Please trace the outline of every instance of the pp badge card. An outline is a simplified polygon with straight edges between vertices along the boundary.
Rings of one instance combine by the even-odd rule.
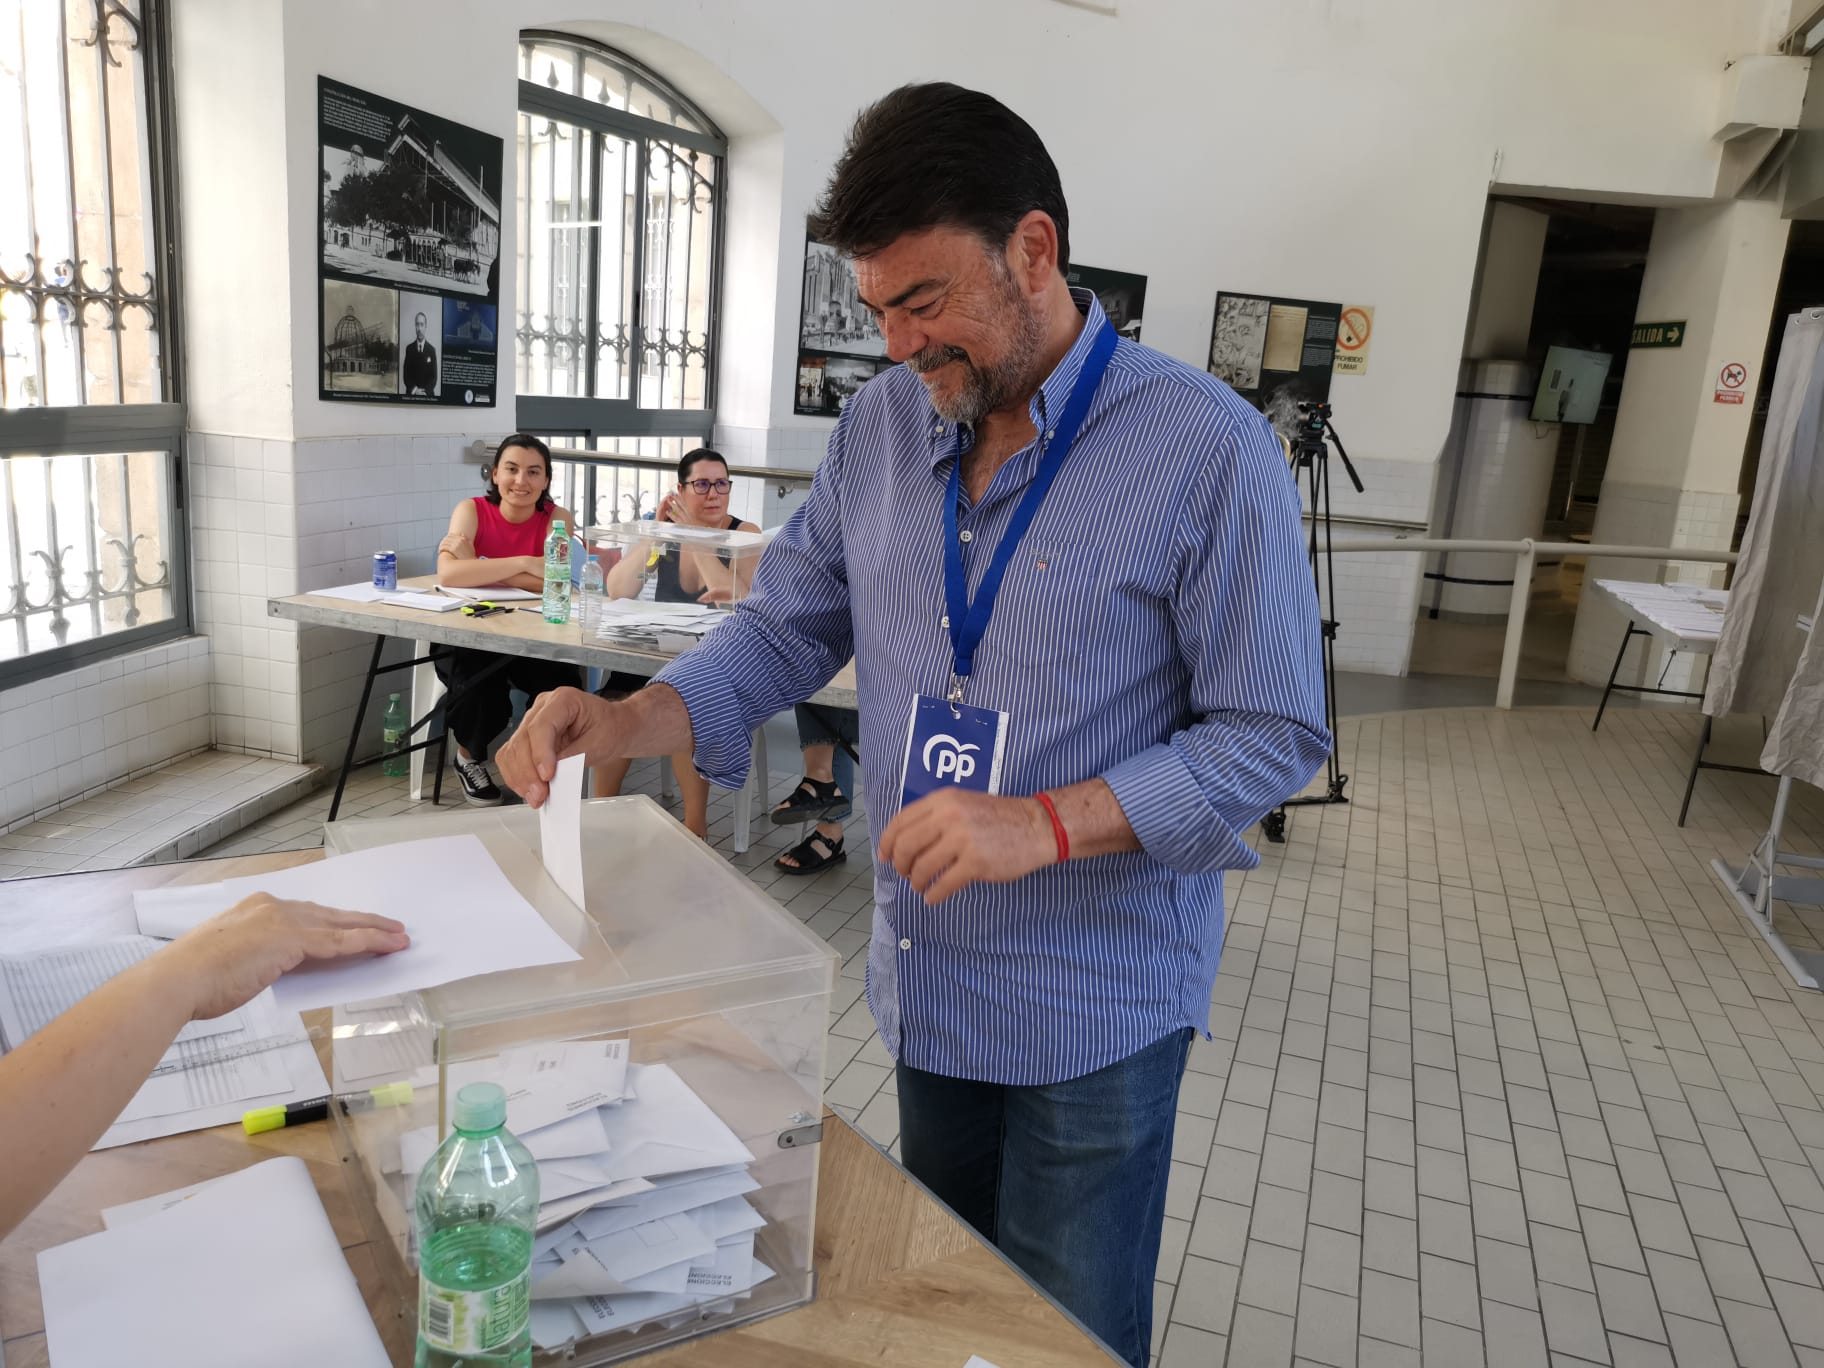
[[[1008,722],[1007,713],[961,704],[953,706],[947,699],[918,696],[912,713],[904,766],[903,804],[908,805],[932,792],[951,787],[992,794],[998,793]]]

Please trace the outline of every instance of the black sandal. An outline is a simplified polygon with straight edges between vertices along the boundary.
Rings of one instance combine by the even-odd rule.
[[[822,818],[826,813],[848,801],[834,781],[816,781],[805,775],[789,798],[771,810],[772,822],[777,825],[791,825]]]
[[[775,859],[773,863],[783,873],[795,876],[811,875],[831,865],[846,861],[844,838],[839,836],[833,841],[814,832],[810,837]],[[797,865],[789,865],[782,862],[788,856],[797,861]]]

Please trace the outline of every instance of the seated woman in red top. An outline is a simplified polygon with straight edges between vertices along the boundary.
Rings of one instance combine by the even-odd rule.
[[[542,592],[544,543],[554,517],[574,531],[574,517],[550,499],[550,453],[537,437],[518,433],[503,440],[485,474],[487,493],[458,503],[437,553],[438,583],[452,587],[504,586]],[[579,668],[565,663],[458,647],[436,661],[435,668],[449,694],[445,707],[446,726],[456,744],[455,764],[467,802],[478,805],[498,805],[504,800],[485,763],[489,745],[511,718],[510,690],[516,688],[530,697],[565,686],[582,686]]]

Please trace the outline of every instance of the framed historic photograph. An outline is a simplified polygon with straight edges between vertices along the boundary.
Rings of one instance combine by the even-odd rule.
[[[394,403],[493,404],[498,347],[492,316],[497,303],[504,143],[498,137],[325,77],[319,78],[321,343],[325,360],[320,398]],[[361,294],[356,287],[384,293],[392,318],[383,330],[395,349],[387,371],[391,385],[372,384],[370,371],[352,367],[372,361],[381,329],[379,294]],[[487,309],[486,343],[479,342],[482,315],[460,317],[462,356],[448,354],[449,304],[456,299]],[[369,340],[356,343],[355,328]],[[356,359],[356,346],[371,353]]]

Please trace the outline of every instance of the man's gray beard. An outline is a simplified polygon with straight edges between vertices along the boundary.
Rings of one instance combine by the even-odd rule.
[[[917,362],[933,363],[949,355],[965,368],[966,374],[961,387],[949,399],[940,399],[936,392],[928,390],[934,409],[948,422],[971,425],[1035,387],[1042,378],[1033,374],[1044,345],[1044,326],[1035,312],[1019,297],[1009,281],[1005,304],[1012,336],[1006,356],[992,366],[978,367],[959,349],[947,349],[935,356],[921,355],[912,359],[915,373],[922,373]]]

